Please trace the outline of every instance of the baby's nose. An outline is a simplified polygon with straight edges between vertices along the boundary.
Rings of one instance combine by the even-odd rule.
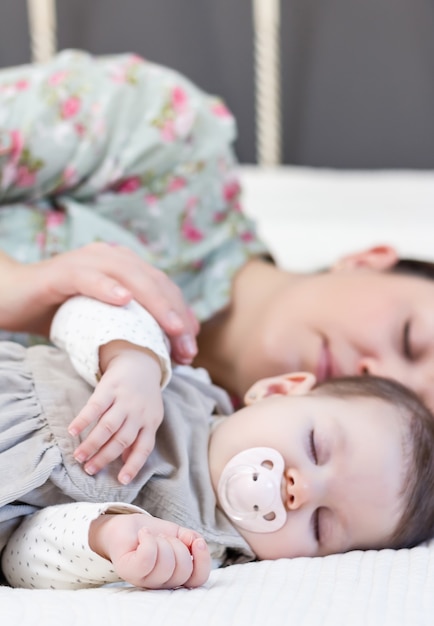
[[[288,510],[296,510],[305,504],[309,499],[309,487],[306,481],[297,469],[292,468],[285,471],[286,485],[286,505]]]

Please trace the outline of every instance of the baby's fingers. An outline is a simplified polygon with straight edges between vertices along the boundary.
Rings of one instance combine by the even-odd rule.
[[[208,579],[211,569],[211,556],[207,545],[205,541],[202,537],[198,537],[193,542],[191,548],[191,552],[193,568],[193,572],[189,579],[185,581],[184,586],[192,588],[203,585]]]
[[[187,547],[178,539],[174,537],[160,535],[155,537],[158,552],[154,567],[150,573],[143,578],[143,586],[150,589],[162,589],[175,588],[184,585],[186,581],[191,578],[193,570],[193,564],[192,557]],[[143,534],[140,539],[140,545],[137,549],[140,553],[143,543],[145,544],[146,557],[148,552],[146,532],[142,530]],[[142,536],[145,540],[142,544]]]
[[[122,453],[134,440],[137,434],[137,429],[133,424],[127,423],[124,409],[114,404],[96,424],[77,448],[74,453],[75,459],[80,462],[90,462],[85,468],[89,474],[95,474],[113,460],[119,457]]]
[[[69,434],[73,436],[77,436],[91,424],[98,421],[103,414],[109,409],[113,401],[113,396],[98,394],[98,398],[95,393],[94,393],[84,407],[70,423],[68,429]]]
[[[189,550],[193,560],[193,569],[191,577],[183,584],[188,587],[195,587],[204,584],[208,578],[211,568],[211,558],[208,546],[203,538],[196,532],[190,529],[182,527],[179,527],[177,534],[179,540],[183,542]]]
[[[127,454],[123,453],[123,459],[125,463],[118,475],[119,482],[125,485],[131,482],[142,468],[155,446],[155,433],[153,429],[149,427],[141,430],[133,444],[128,450]]]

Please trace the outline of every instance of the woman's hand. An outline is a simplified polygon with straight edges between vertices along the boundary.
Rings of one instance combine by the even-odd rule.
[[[197,353],[196,336],[200,327],[194,315],[184,302],[181,291],[164,273],[148,264],[126,247],[97,242],[36,263],[21,264],[0,251],[0,328],[5,330],[36,333],[48,336],[52,318],[59,305],[72,296],[81,294],[115,305],[124,305],[133,298],[149,311],[167,334],[171,343],[173,359],[182,364],[189,364]]]
[[[197,587],[205,583],[208,578],[211,567],[211,558],[205,541],[198,533],[173,523],[153,517],[144,513],[131,514],[103,515],[92,522],[89,534],[89,544],[92,550],[112,562],[114,569],[120,578],[138,587],[150,589],[168,589],[182,586]]]

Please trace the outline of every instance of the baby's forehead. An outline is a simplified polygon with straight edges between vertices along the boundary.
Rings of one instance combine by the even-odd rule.
[[[374,431],[380,431],[389,430],[400,433],[402,438],[406,440],[409,438],[411,425],[414,413],[400,403],[370,394],[341,393],[335,392],[330,393],[322,389],[318,389],[305,396],[306,400],[310,397],[319,407],[325,409],[318,412],[319,419],[334,419],[342,423],[343,427],[351,428],[356,423]]]

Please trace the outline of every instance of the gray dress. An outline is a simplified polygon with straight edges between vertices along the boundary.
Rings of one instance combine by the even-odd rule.
[[[80,438],[72,438],[67,431],[68,424],[84,405],[92,392],[92,388],[76,374],[67,356],[56,348],[41,346],[26,348],[11,342],[0,342],[0,551],[23,517],[44,506],[75,501],[99,502],[114,501],[134,503],[154,515],[180,524],[201,532],[206,540],[229,549],[227,553],[250,561],[255,555],[217,506],[208,470],[208,445],[212,415],[216,413],[228,414],[233,410],[226,394],[221,389],[184,374],[175,375],[164,392],[165,417],[157,433],[155,449],[134,481],[125,487],[116,480],[121,461],[115,461],[95,476],[88,476],[72,456]]]

